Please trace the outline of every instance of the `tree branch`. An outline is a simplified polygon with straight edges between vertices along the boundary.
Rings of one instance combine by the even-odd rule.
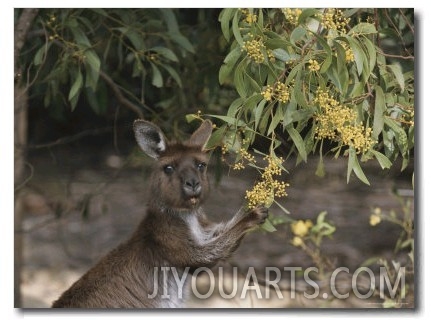
[[[27,145],[28,150],[29,149],[40,149],[53,147],[58,145],[70,143],[78,140],[84,137],[89,136],[100,134],[101,134],[112,131],[114,127],[105,127],[107,128],[93,129],[85,130],[78,133],[74,135],[61,138],[58,139],[54,141],[42,144],[34,145]]]
[[[120,104],[128,108],[134,112],[142,119],[144,118],[142,111],[134,104],[131,102],[124,96],[119,87],[106,73],[101,70],[99,72],[100,76],[108,85],[113,91],[114,94]]]
[[[405,56],[399,55],[389,54],[382,52],[377,52],[380,54],[384,56],[394,58],[406,60],[414,60],[415,58],[416,57],[409,55],[411,56]]]
[[[15,27],[14,34],[14,69],[15,77],[19,77],[20,73],[18,65],[18,60],[22,47],[24,46],[27,34],[28,33],[32,23],[38,13],[39,9],[31,8],[25,8],[22,12]]]

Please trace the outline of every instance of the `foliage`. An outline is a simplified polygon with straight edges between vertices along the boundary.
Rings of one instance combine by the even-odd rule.
[[[19,59],[23,73],[23,83],[31,87],[32,99],[41,102],[51,114],[62,115],[64,110],[73,111],[79,106],[91,108],[96,115],[103,116],[112,112],[112,105],[116,103],[134,113],[134,117],[143,117],[169,123],[171,127],[179,115],[198,103],[198,95],[207,87],[213,88],[217,80],[216,73],[198,73],[199,69],[211,69],[212,66],[196,56],[196,50],[217,54],[217,48],[212,49],[192,33],[198,28],[200,32],[208,34],[216,29],[207,21],[214,14],[213,10],[202,11],[187,24],[183,22],[196,13],[193,11],[174,9],[45,9],[41,10],[32,30],[32,37],[27,40],[26,49]],[[14,13],[19,16],[19,8]],[[213,57],[208,53],[207,60]]]
[[[404,266],[403,269],[400,268],[402,264],[399,260],[399,258],[390,260],[386,258],[370,258],[363,264],[368,265],[374,263],[384,267],[391,282],[395,284],[401,271],[404,275],[410,276],[414,274],[414,258],[415,254],[414,237],[414,226],[412,213],[413,211],[413,203],[408,197],[404,197],[399,194],[395,194],[400,204],[402,212],[399,213],[392,209],[387,212],[383,211],[380,207],[375,207],[370,217],[369,222],[371,226],[375,227],[383,221],[389,222],[399,226],[401,231],[394,248],[394,254],[398,253],[402,250],[406,250],[408,258],[407,262],[403,261]],[[403,303],[406,295],[412,291],[409,284],[402,286],[393,294],[382,297],[384,299],[383,308],[391,308],[400,307]]]
[[[326,220],[327,211],[323,211],[317,216],[315,224],[309,219],[305,221],[303,220],[292,221],[290,225],[293,236],[291,241],[292,245],[299,247],[307,254],[311,257],[316,266],[319,268],[320,276],[323,279],[326,275],[326,271],[334,269],[333,263],[321,253],[321,243],[324,237],[331,237],[336,230],[336,227],[330,222]]]
[[[231,45],[219,72],[219,83],[233,86],[240,96],[231,103],[225,116],[215,116],[221,123],[210,141],[211,146],[224,145],[225,149],[236,152],[238,162],[242,159],[239,150],[247,150],[255,145],[256,140],[267,140],[268,148],[262,151],[267,155],[286,154],[296,154],[297,162],[307,161],[307,155],[319,151],[320,159],[317,174],[324,175],[323,157],[327,154],[347,156],[347,183],[352,172],[365,183],[370,184],[361,167],[361,163],[375,158],[383,169],[390,168],[398,157],[402,159],[402,171],[411,159],[414,143],[414,94],[413,9],[237,9],[229,8],[222,10],[219,19],[224,37]]]

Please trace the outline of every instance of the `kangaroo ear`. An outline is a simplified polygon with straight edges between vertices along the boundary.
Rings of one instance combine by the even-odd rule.
[[[204,150],[205,145],[211,135],[213,127],[211,121],[207,120],[205,120],[197,130],[193,133],[188,142],[191,145],[197,146]]]
[[[143,151],[149,156],[156,159],[158,158],[162,152],[166,150],[166,139],[163,133],[159,127],[147,121],[143,120],[135,120],[133,124],[133,129],[135,134],[135,138],[138,144]]]

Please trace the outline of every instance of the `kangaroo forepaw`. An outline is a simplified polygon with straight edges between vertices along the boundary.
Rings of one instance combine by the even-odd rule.
[[[257,225],[263,224],[268,216],[268,208],[262,207],[264,206],[259,206],[249,211],[247,217],[252,220],[254,224],[259,224]]]

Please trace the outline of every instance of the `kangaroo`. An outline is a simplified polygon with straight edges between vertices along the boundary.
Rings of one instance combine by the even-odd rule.
[[[267,208],[258,207],[248,211],[239,211],[227,222],[214,223],[208,220],[203,210],[202,206],[210,191],[207,175],[208,156],[204,146],[212,133],[212,123],[208,120],[204,121],[188,140],[182,143],[168,141],[159,127],[150,122],[139,119],[134,122],[133,127],[137,143],[146,154],[156,160],[149,182],[147,213],[131,237],[108,254],[78,280],[53,303],[53,308],[150,308],[183,307],[187,289],[187,283],[192,271],[200,267],[211,267],[221,260],[229,257],[239,245],[241,240],[249,230],[264,222],[268,215]],[[177,281],[180,277],[184,288],[179,288]]]

